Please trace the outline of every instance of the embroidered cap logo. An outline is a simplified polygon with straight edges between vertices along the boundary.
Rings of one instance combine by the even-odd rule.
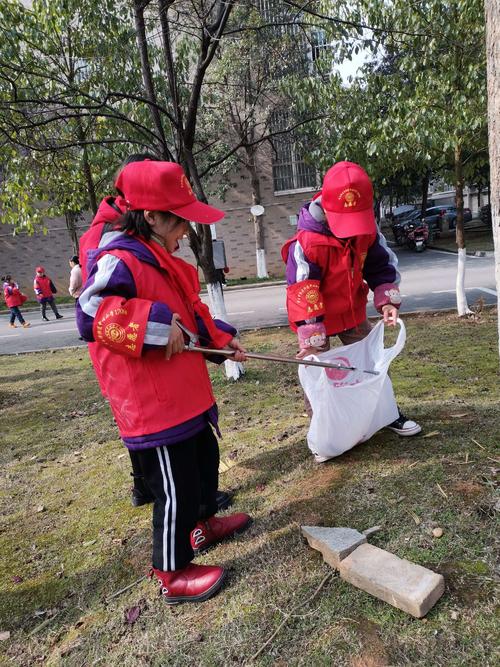
[[[349,188],[342,191],[339,196],[339,200],[343,202],[344,208],[349,208],[356,207],[361,199],[361,195],[357,189]]]

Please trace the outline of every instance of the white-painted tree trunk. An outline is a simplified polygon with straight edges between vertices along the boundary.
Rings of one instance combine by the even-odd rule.
[[[465,282],[466,260],[466,248],[458,248],[458,261],[456,285],[457,310],[460,317],[470,314],[472,312],[469,308],[465,291]]]
[[[257,278],[268,278],[267,266],[266,261],[266,253],[264,248],[256,249]]]
[[[210,302],[210,309],[214,318],[222,320],[229,323],[225,303],[223,297],[222,285],[218,282],[216,283],[207,283],[207,290]],[[238,380],[245,372],[243,364],[228,359],[224,362],[226,375],[229,379]]]
[[[490,177],[492,225],[495,253],[495,269],[498,310],[498,320],[499,354],[500,352],[500,14],[498,10],[498,0],[485,0],[486,32],[487,81],[488,93],[488,123],[489,145]]]

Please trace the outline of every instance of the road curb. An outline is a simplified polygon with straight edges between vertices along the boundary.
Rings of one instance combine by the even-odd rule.
[[[223,292],[250,289],[255,288],[285,285],[287,280],[283,279],[281,280],[252,283],[237,285],[227,286],[223,286]],[[207,292],[206,287],[203,287],[200,293],[206,296]]]
[[[477,251],[466,251],[466,256],[477,257],[489,257],[489,253],[493,254],[494,251],[479,250]],[[427,249],[443,252],[450,254],[458,255],[458,250],[453,250],[437,246],[427,245]]]

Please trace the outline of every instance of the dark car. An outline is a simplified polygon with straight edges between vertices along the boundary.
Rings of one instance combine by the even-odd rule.
[[[443,222],[447,221],[450,229],[454,229],[456,225],[457,211],[456,206],[452,205],[440,205],[442,206],[437,206],[426,209],[426,213],[422,220],[427,223],[431,229],[441,231],[443,226]],[[468,222],[473,218],[469,208],[464,208],[464,222]]]

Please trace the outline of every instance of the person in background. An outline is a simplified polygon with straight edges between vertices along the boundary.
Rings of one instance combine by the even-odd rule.
[[[61,319],[63,316],[58,312],[54,296],[57,290],[53,282],[46,274],[43,266],[38,266],[36,269],[36,274],[34,280],[34,289],[37,301],[39,302],[41,309],[42,319],[48,321],[49,319],[46,315],[46,310],[47,304],[50,306],[56,317],[56,319]]]
[[[81,336],[96,344],[97,370],[125,445],[137,453],[144,478],[154,498],[153,519],[153,548],[151,576],[160,582],[160,591],[168,604],[206,600],[220,590],[226,573],[222,567],[192,564],[193,557],[202,550],[245,529],[251,519],[245,512],[216,518],[219,456],[218,443],[212,429],[217,430],[217,410],[204,355],[186,351],[184,335],[178,323],[199,334],[213,348],[231,347],[236,361],[245,361],[244,350],[235,337],[236,329],[221,321],[213,320],[207,307],[199,298],[199,284],[196,268],[174,256],[181,238],[187,234],[190,220],[203,224],[213,224],[223,217],[224,213],[197,200],[180,164],[147,160],[129,164],[119,174],[116,186],[123,193],[127,210],[120,220],[121,232],[116,231],[108,243],[94,251],[89,258],[89,276],[77,303],[77,321]]]
[[[79,263],[81,268],[83,284],[87,279],[87,264],[89,256],[96,248],[106,245],[114,236],[119,229],[119,221],[127,209],[125,200],[121,191],[116,187],[117,195],[105,197],[101,202],[96,215],[92,221],[90,227],[81,237],[79,241]],[[129,453],[132,469],[131,475],[133,480],[131,495],[131,502],[134,507],[140,507],[155,501],[144,480],[136,452],[129,449]],[[129,164],[146,160],[158,161],[153,155],[146,153],[137,153],[129,156],[123,163],[116,176]],[[233,492],[217,490],[217,503],[220,511],[226,509],[232,504]],[[95,353],[96,343],[89,342],[88,349],[91,360],[95,367],[99,363]],[[106,396],[104,388],[101,384],[101,392]]]
[[[20,292],[18,284],[13,281],[11,275],[8,274],[2,277],[4,299],[11,313],[9,326],[12,328],[16,328],[15,320],[16,316],[23,328],[28,328],[31,324],[25,321],[19,307],[27,300],[27,296]]]
[[[69,261],[69,265],[71,269],[69,286],[68,290],[70,295],[76,300],[80,296],[82,284],[82,273],[78,255],[74,255]]]
[[[338,336],[344,346],[366,338],[371,329],[367,316],[367,296],[370,288],[374,293],[374,306],[381,313],[386,324],[395,326],[401,301],[399,289],[400,274],[397,269],[397,257],[388,247],[384,237],[377,229],[373,208],[373,187],[367,173],[357,164],[345,161],[336,164],[325,174],[321,193],[302,208],[299,214],[297,234],[282,247],[282,258],[286,264],[287,290],[287,311],[291,328],[297,332],[301,358],[329,349],[329,336]],[[420,425],[404,416],[400,411],[398,419],[387,427],[401,436],[413,436],[421,431]],[[319,463],[326,461],[326,457],[316,455],[315,460]]]

